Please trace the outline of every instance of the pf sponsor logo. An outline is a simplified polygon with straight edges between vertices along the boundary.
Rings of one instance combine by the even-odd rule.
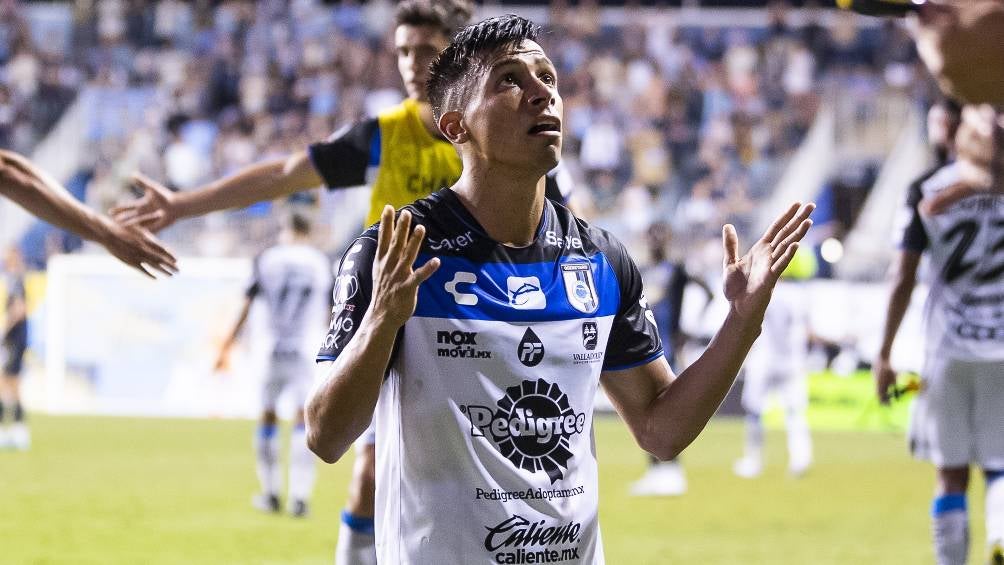
[[[502,564],[549,563],[580,559],[578,545],[581,535],[582,525],[576,521],[556,524],[549,524],[547,520],[532,521],[520,515],[516,514],[495,525],[485,526],[487,532],[484,542],[485,549],[493,554],[494,562]]]
[[[533,332],[531,328],[527,328],[517,348],[517,357],[522,364],[528,367],[532,367],[538,365],[543,358],[545,354],[544,346],[538,336]]]
[[[467,332],[456,330],[458,331],[437,331],[437,356],[442,357],[476,359],[490,359],[492,352],[478,348],[477,339],[477,332]]]
[[[461,411],[465,412],[471,424],[471,437],[490,439],[497,450],[517,467],[533,473],[542,471],[547,474],[552,484],[563,477],[563,468],[567,468],[572,454],[569,447],[571,437],[582,433],[585,428],[586,413],[573,410],[566,394],[556,385],[539,378],[537,381],[525,380],[519,385],[507,388],[505,396],[498,400],[495,407],[476,405],[461,406]]]

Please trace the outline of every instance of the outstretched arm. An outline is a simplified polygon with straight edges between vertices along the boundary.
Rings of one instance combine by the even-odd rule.
[[[251,165],[229,176],[192,191],[174,193],[161,184],[139,173],[133,176],[134,185],[144,190],[144,195],[137,200],[114,208],[110,211],[116,221],[127,226],[138,225],[157,232],[183,218],[199,216],[215,211],[245,207],[258,202],[271,200],[322,185],[322,180],[314,168],[306,151],[300,151],[289,156]]]
[[[118,225],[107,217],[92,211],[75,199],[63,186],[24,157],[10,151],[0,150],[0,194],[12,200],[39,218],[104,246],[110,253],[123,262],[152,277],[151,271],[158,271],[169,276],[177,271],[176,260],[161,244],[146,231],[138,228],[126,228]]]
[[[893,283],[887,307],[886,319],[883,331],[881,346],[876,359],[873,364],[873,372],[876,383],[876,391],[881,404],[888,404],[890,396],[889,390],[891,386],[895,384],[896,374],[891,364],[891,353],[895,338],[910,303],[912,293],[915,287],[917,269],[922,255],[914,251],[905,250],[900,252],[893,273]]]
[[[344,347],[338,339],[341,317],[336,313],[328,338],[342,350],[333,361],[320,365],[321,379],[306,404],[307,443],[311,450],[326,462],[332,463],[338,460],[370,423],[390,360],[398,331],[414,313],[419,285],[430,277],[440,264],[436,257],[415,270],[413,266],[425,235],[425,228],[420,225],[411,231],[411,213],[404,211],[395,223],[393,207],[387,206],[382,213],[372,270],[372,297],[359,324],[352,323],[355,333]],[[342,262],[342,273],[353,263],[351,249]],[[368,281],[361,284],[370,288]]]
[[[811,226],[809,216],[814,208],[812,204],[801,206],[794,204],[780,217],[745,256],[738,256],[738,239],[733,226],[727,225],[723,231],[725,253],[724,268],[724,292],[731,305],[726,320],[704,353],[675,379],[665,359],[661,357],[642,366],[621,371],[607,371],[602,374],[601,381],[613,404],[643,449],[664,460],[673,459],[698,436],[725,397],[760,330],[764,314],[776,282],[793,257],[799,242]]]

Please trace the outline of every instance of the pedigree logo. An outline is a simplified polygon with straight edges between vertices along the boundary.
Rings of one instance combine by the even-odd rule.
[[[535,473],[541,471],[546,472],[552,484],[563,477],[563,468],[567,468],[572,453],[569,449],[569,438],[584,431],[587,414],[571,409],[567,395],[556,385],[539,378],[537,381],[525,380],[520,385],[509,387],[503,397],[497,401],[497,408],[477,405],[460,406],[471,423],[471,433],[473,437],[490,438],[497,450],[512,462],[514,466]]]

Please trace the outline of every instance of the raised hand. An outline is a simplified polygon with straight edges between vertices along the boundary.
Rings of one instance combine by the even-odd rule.
[[[135,173],[131,180],[131,185],[143,189],[144,195],[134,201],[112,208],[110,213],[115,220],[125,227],[137,226],[155,232],[159,231],[171,225],[178,219],[175,209],[175,195],[165,186],[140,173]]]
[[[736,313],[750,319],[762,319],[775,285],[781,274],[791,261],[798,247],[798,243],[806,234],[812,223],[808,218],[816,206],[811,203],[804,205],[793,203],[786,212],[779,216],[763,235],[743,257],[739,256],[739,242],[734,226],[727,224],[723,229],[724,263],[724,293]]]
[[[154,272],[158,272],[166,276],[171,276],[178,271],[176,258],[147,230],[136,226],[124,226],[102,215],[103,230],[97,242],[104,246],[111,254],[124,263],[138,270],[145,275],[155,279]]]
[[[412,269],[425,236],[425,227],[420,225],[411,230],[411,213],[405,210],[395,222],[394,208],[388,204],[383,210],[379,227],[377,249],[373,265],[373,297],[370,309],[371,314],[397,327],[402,326],[413,314],[416,306],[418,286],[430,277],[440,265],[439,258],[433,258],[417,269]]]

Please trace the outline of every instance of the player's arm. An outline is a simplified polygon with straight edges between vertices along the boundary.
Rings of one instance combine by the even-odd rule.
[[[343,259],[340,274],[359,278],[359,288],[346,304],[336,305],[333,321],[319,359],[333,359],[320,365],[318,382],[306,404],[305,414],[308,447],[323,460],[330,463],[336,462],[370,423],[384,377],[388,369],[399,330],[412,315],[416,306],[418,287],[438,268],[439,260],[434,258],[415,270],[413,266],[425,235],[425,228],[421,225],[411,230],[411,214],[405,210],[395,223],[393,207],[386,206],[382,214],[375,250],[353,256],[353,247]],[[358,321],[351,313],[363,311]],[[370,281],[365,277],[368,269],[372,273]],[[347,315],[352,324],[344,324]]]
[[[63,186],[24,157],[10,151],[0,150],[0,193],[39,218],[76,234],[83,238],[100,244],[121,261],[152,277],[151,270],[155,270],[169,276],[177,271],[176,260],[162,245],[145,230],[120,226],[107,217],[91,210],[76,200]]]
[[[889,388],[895,384],[896,374],[890,362],[894,341],[911,300],[912,293],[915,287],[917,270],[922,254],[916,251],[904,249],[897,256],[892,272],[892,287],[887,305],[880,350],[873,364],[873,369],[878,397],[881,403],[885,404],[889,403]]]
[[[333,188],[361,185],[365,182],[365,173],[374,158],[373,144],[379,141],[377,120],[365,120],[326,140],[312,145],[307,149],[279,158],[249,166],[229,176],[194,190],[175,193],[144,175],[136,174],[133,179],[135,186],[144,190],[144,195],[135,201],[113,208],[112,214],[116,220],[125,225],[139,225],[155,231],[165,228],[180,219],[204,215],[214,211],[241,208],[263,201],[272,200],[323,185]]]
[[[225,339],[221,347],[213,370],[220,371],[229,366],[229,359],[231,350],[246,323],[254,300],[254,296],[249,294],[245,299],[243,306],[230,332]]]
[[[173,192],[163,185],[139,173],[133,175],[133,184],[144,191],[143,197],[112,209],[111,213],[116,220],[124,225],[139,225],[157,232],[183,218],[201,216],[215,211],[247,207],[258,202],[272,200],[320,185],[322,181],[311,163],[306,150],[286,156],[248,166],[231,175],[191,191]]]
[[[637,367],[601,373],[601,381],[614,406],[625,421],[641,447],[662,460],[673,459],[696,438],[725,397],[760,330],[764,314],[776,282],[793,257],[799,242],[812,224],[809,219],[814,205],[799,206],[795,204],[781,215],[746,255],[739,257],[737,236],[731,224],[723,230],[724,250],[724,293],[730,304],[729,314],[705,352],[675,379],[665,359],[661,357]]]

